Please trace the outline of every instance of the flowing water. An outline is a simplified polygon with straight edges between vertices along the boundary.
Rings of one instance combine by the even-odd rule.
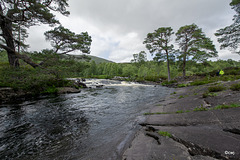
[[[0,159],[29,160],[69,160],[110,160],[121,159],[121,155],[128,145],[139,127],[138,123],[144,120],[143,114],[148,111],[153,104],[164,99],[165,96],[170,94],[172,90],[165,87],[107,80],[87,80],[87,85],[93,88],[83,89],[81,93],[73,94],[68,94],[57,96],[42,97],[34,100],[13,104],[8,104],[0,105]],[[103,88],[97,88],[94,86],[104,84]]]

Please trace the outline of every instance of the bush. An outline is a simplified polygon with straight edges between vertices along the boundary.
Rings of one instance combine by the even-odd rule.
[[[226,89],[225,87],[221,85],[216,85],[218,86],[214,86],[208,87],[208,91],[211,92],[217,92],[222,91]]]
[[[194,86],[203,85],[205,84],[212,83],[212,81],[206,80],[196,80],[198,81],[191,82],[190,85]]]
[[[210,96],[213,97],[214,97],[218,95],[216,93],[206,92],[202,95],[204,99],[205,98],[206,98]]]
[[[15,90],[22,90],[28,92],[32,92],[33,94],[46,93],[53,93],[57,92],[56,88],[71,85],[69,81],[64,79],[61,75],[61,73],[56,70],[42,69],[39,68],[35,69],[30,69],[18,68],[18,69],[7,67],[1,70],[0,71],[0,87],[10,87],[14,89]]]
[[[234,91],[240,91],[240,83],[236,84],[231,85],[230,89]]]

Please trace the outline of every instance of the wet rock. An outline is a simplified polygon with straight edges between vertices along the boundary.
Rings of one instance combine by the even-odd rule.
[[[88,88],[86,84],[82,82],[87,80],[83,79],[77,79],[74,81],[74,85],[81,88]]]
[[[61,87],[63,88],[58,88],[58,94],[62,94],[73,93],[77,93],[82,92],[78,89],[69,87]]]

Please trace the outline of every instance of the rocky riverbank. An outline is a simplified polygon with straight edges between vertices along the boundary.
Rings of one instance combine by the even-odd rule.
[[[165,101],[159,103],[148,113],[146,113],[147,119],[142,125],[142,129],[136,134],[135,138],[132,142],[131,146],[127,149],[123,155],[123,160],[162,160],[167,159],[184,160],[188,159],[199,160],[224,159],[240,159],[240,107],[240,91],[233,91],[229,87],[240,82],[240,80],[230,82],[222,82],[198,86],[193,86],[181,88],[177,88],[175,92],[168,96]],[[221,90],[210,90],[215,86],[220,86]]]
[[[19,89],[14,89],[10,87],[0,87],[0,104],[3,103],[11,103],[14,101],[18,100],[23,101],[29,99],[33,97],[37,97],[41,95],[52,94],[62,94],[73,93],[77,93],[81,92],[81,89],[79,88],[87,88],[86,84],[80,79],[69,79],[70,82],[71,80],[71,85],[69,86],[61,87],[57,87],[53,92],[49,92],[37,93],[31,91],[27,91]]]

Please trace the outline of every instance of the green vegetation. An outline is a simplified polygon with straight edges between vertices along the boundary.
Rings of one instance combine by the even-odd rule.
[[[208,108],[202,107],[204,106],[194,108],[192,111],[188,110],[179,110],[175,112],[164,112],[148,113],[143,114],[145,115],[153,115],[168,114],[179,114],[193,112],[204,111],[215,110],[224,109],[235,108],[239,108],[240,106],[240,104],[234,104],[226,105],[222,104],[224,105],[219,105],[213,108]]]
[[[172,95],[176,94],[178,93],[174,92],[169,95]]]
[[[196,111],[194,112],[199,111],[207,111],[208,109],[204,107],[196,107],[196,109],[195,107],[193,111]]]
[[[240,83],[236,84],[231,85],[230,89],[234,91],[240,91]]]
[[[190,95],[182,95],[177,98],[180,99],[188,97]]]
[[[56,88],[71,85],[66,82],[65,78],[72,78],[76,77],[91,78],[110,79],[116,76],[121,77],[125,80],[142,82],[140,81],[151,81],[158,82],[163,81],[162,85],[170,85],[178,81],[172,81],[168,82],[167,80],[168,70],[167,72],[166,62],[159,63],[154,61],[147,61],[143,63],[133,62],[135,63],[97,63],[94,61],[86,61],[81,56],[59,55],[45,50],[42,52],[35,52],[26,54],[34,61],[39,63],[44,61],[43,66],[35,69],[21,61],[20,62],[22,67],[14,69],[15,68],[9,67],[7,60],[7,55],[5,51],[0,52],[0,87],[11,87],[15,89],[37,92],[37,93],[44,92],[56,92]],[[189,61],[187,62],[189,67],[187,73],[191,73],[195,72],[200,75],[209,75],[191,83],[189,85],[197,85],[217,82],[220,80],[225,81],[239,79],[240,77],[240,68],[231,66],[240,66],[240,62],[230,60],[224,61],[221,60],[214,62],[209,61],[211,67],[201,64]],[[177,62],[171,62],[171,74],[173,78],[181,75],[181,70],[177,69],[180,62],[176,61]],[[214,75],[213,73],[219,68],[225,68],[225,75],[220,77]],[[182,88],[185,84],[181,84],[177,85]],[[210,93],[206,93],[210,96],[215,96]],[[232,87],[237,89],[237,85]],[[182,96],[178,98],[183,98],[186,96]],[[205,73],[206,70],[209,73]]]
[[[219,109],[223,109],[236,108],[240,107],[240,104],[231,104],[229,105],[219,105],[214,108],[215,110]]]
[[[172,134],[171,134],[168,132],[163,131],[159,131],[158,134],[162,136],[172,138]]]
[[[238,0],[232,0],[232,2],[230,4],[232,8],[233,9],[234,9],[236,13],[234,16],[233,20],[234,22],[230,25],[221,29],[217,30],[218,31],[214,34],[218,37],[218,42],[221,43],[221,49],[223,49],[227,48],[233,52],[234,53],[240,54],[239,41],[239,36],[240,30],[235,28],[239,28],[240,26],[239,19],[240,21],[240,14],[239,9],[240,11],[240,4],[239,6],[240,1]]]
[[[180,88],[188,86],[187,84],[178,84],[177,87]]]
[[[180,110],[175,112],[177,114],[183,113],[186,113],[186,111]]]
[[[207,92],[203,93],[202,97],[205,98],[210,97],[208,96],[213,97],[214,97],[218,95],[217,93],[216,93]]]
[[[170,58],[174,52],[174,47],[172,43],[171,45],[171,37],[174,33],[172,28],[170,27],[162,27],[160,28],[159,28],[152,33],[148,33],[146,39],[145,37],[145,41],[142,43],[146,44],[146,47],[152,55],[155,54],[155,60],[157,61],[166,60],[167,62],[168,78],[168,82],[171,81],[170,66]]]
[[[208,87],[208,91],[211,92],[218,92],[222,91],[226,89],[224,86],[220,85],[215,85],[217,86],[212,86]]]
[[[176,34],[176,41],[178,44],[180,48],[180,54],[179,58],[183,59],[182,72],[183,70],[183,77],[187,76],[186,75],[186,63],[189,56],[191,56],[193,61],[199,62],[203,62],[207,60],[208,58],[217,57],[217,52],[213,43],[204,33],[201,28],[200,28],[195,24],[190,24],[192,25],[187,25],[180,27]]]

